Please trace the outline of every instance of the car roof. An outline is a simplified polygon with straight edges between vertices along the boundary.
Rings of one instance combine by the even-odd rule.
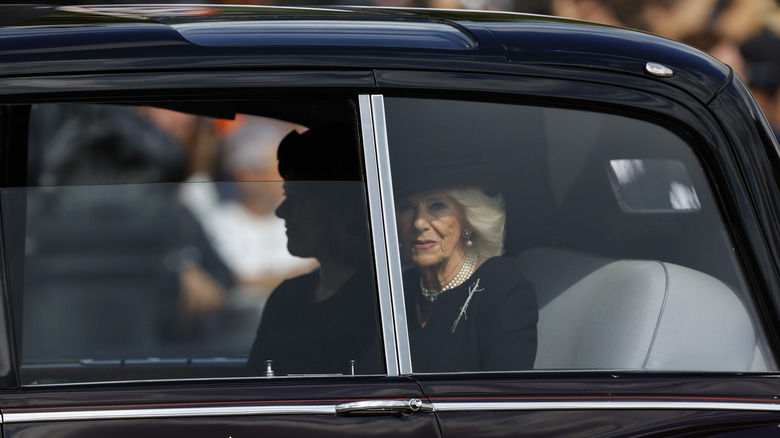
[[[5,42],[0,49],[0,77],[122,71],[245,68],[295,68],[414,69],[522,74],[536,74],[553,69],[616,73],[664,80],[707,102],[731,79],[732,70],[706,54],[680,43],[637,31],[581,21],[517,13],[403,8],[339,7],[300,8],[252,6],[113,5],[109,6],[1,7],[0,38]],[[647,63],[661,64],[674,73],[667,79],[648,73]]]

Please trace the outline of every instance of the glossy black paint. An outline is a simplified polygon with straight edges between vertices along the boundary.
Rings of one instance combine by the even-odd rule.
[[[141,383],[119,383],[96,385],[43,386],[29,387],[13,394],[5,394],[6,399],[19,408],[42,408],[54,405],[67,408],[121,404],[133,405],[156,404],[162,395],[172,403],[208,403],[220,397],[222,403],[264,402],[286,400],[286,404],[319,403],[335,400],[357,400],[374,398],[389,399],[401,399],[420,396],[420,388],[413,379],[406,377],[356,377],[343,378],[276,378],[222,379],[214,382],[206,381]]]
[[[655,398],[659,400],[696,399],[722,401],[752,400],[756,402],[775,402],[780,392],[780,380],[772,376],[757,376],[730,374],[652,373],[559,372],[542,376],[530,374],[486,374],[477,376],[465,374],[445,378],[432,375],[419,375],[415,377],[432,401],[480,396],[497,401],[503,399],[547,399],[572,400],[576,399],[609,400]]]
[[[623,410],[618,414],[595,410],[561,411],[530,411],[507,413],[480,412],[472,413],[451,413],[441,414],[443,435],[449,437],[489,436],[539,437],[544,436],[589,437],[596,436],[621,437],[710,437],[766,436],[776,431],[780,417],[775,413],[732,412],[657,410]]]
[[[295,66],[302,67],[327,66],[345,68],[370,67],[491,71],[511,71],[517,73],[533,73],[539,67],[570,67],[621,72],[629,75],[644,77],[643,67],[647,61],[666,63],[678,73],[670,82],[706,101],[726,82],[730,70],[716,61],[681,44],[664,39],[602,26],[513,14],[456,13],[444,11],[396,10],[361,8],[295,10],[275,8],[210,8],[201,8],[202,16],[172,17],[154,14],[150,19],[138,13],[138,19],[121,19],[86,13],[58,13],[12,27],[0,28],[0,34],[15,50],[0,51],[0,61],[4,66],[2,76],[100,71],[105,72],[127,69],[197,69],[230,66],[234,68]],[[474,38],[477,42],[475,50],[396,49],[389,47],[294,47],[208,47],[191,44],[175,29],[163,23],[212,20],[217,19],[239,21],[286,19],[296,16],[306,18],[352,20],[421,20],[450,23]],[[90,26],[59,27],[65,23],[86,24]]]
[[[737,436],[760,436],[777,427],[780,422],[780,412],[677,409],[672,407],[643,409],[611,409],[604,405],[629,401],[641,401],[649,403],[708,402],[727,403],[776,403],[780,382],[771,377],[678,375],[597,374],[562,374],[556,377],[526,378],[515,376],[465,376],[449,380],[434,376],[417,376],[422,387],[433,402],[518,403],[554,404],[558,402],[601,403],[601,408],[562,409],[558,408],[526,410],[446,412],[439,414],[443,435],[449,437],[490,436],[599,436],[622,437],[645,436],[708,436],[722,433]]]
[[[661,123],[695,144],[720,206],[751,288],[761,292],[755,297],[774,351],[780,351],[780,271],[780,193],[777,183],[780,167],[776,148],[744,86],[734,79],[728,67],[688,47],[653,36],[598,25],[512,14],[356,8],[314,9],[208,7],[200,17],[144,16],[140,14],[118,17],[87,12],[60,10],[0,28],[0,93],[4,103],[23,103],[46,99],[96,100],[192,97],[194,90],[204,100],[230,96],[277,93],[381,93],[386,95],[492,99],[571,107],[598,102],[604,111],[627,112]],[[163,382],[18,388],[9,313],[0,313],[0,324],[7,335],[0,340],[0,410],[6,414],[23,412],[231,405],[272,403],[279,406],[321,405],[369,399],[421,399],[433,402],[620,401],[708,401],[725,404],[737,402],[776,405],[780,391],[778,376],[728,374],[538,373],[327,379],[234,379],[215,382]],[[252,415],[224,417],[77,421],[3,424],[4,436],[242,436],[251,435],[330,436],[445,436],[654,436],[763,435],[777,431],[780,413],[755,411],[685,410],[671,408],[656,410],[551,410],[417,414],[407,417],[338,417],[334,415]],[[476,39],[476,49],[461,51],[369,47],[203,47],[188,42],[170,24],[192,20],[248,20],[293,19],[297,17],[324,19],[422,20],[450,23]],[[653,78],[643,71],[648,61],[664,63],[676,72],[672,79]],[[3,308],[8,310],[8,279],[4,278]],[[4,139],[5,150],[15,142]]]
[[[224,380],[217,382],[178,382],[150,384],[116,384],[99,386],[89,385],[55,388],[31,388],[0,395],[4,414],[40,412],[53,413],[137,409],[163,411],[171,409],[226,408],[253,407],[279,409],[307,406],[327,406],[361,400],[406,399],[422,397],[419,386],[409,378],[369,378],[357,377],[332,379],[278,379]],[[146,416],[130,419],[47,421],[8,424],[4,426],[5,436],[101,436],[320,436],[364,436],[367,429],[372,431],[372,436],[397,436],[430,437],[439,435],[432,413],[404,417],[396,415],[358,416],[340,416],[324,414],[274,414],[270,412],[261,414],[209,415],[189,417],[177,415],[159,418]]]
[[[219,417],[163,420],[157,419],[135,420],[103,420],[95,422],[54,422],[32,425],[7,425],[5,431],[7,435],[21,438],[46,436],[69,437],[145,437],[230,436],[234,437],[247,436],[324,437],[365,437],[369,430],[371,436],[386,437],[408,436],[417,437],[429,437],[439,435],[434,422],[421,416],[402,417],[398,418],[392,417],[379,421],[375,418],[357,417],[270,415],[261,417],[244,416],[240,417]]]
[[[21,102],[35,101],[42,93],[47,96],[60,95],[65,98],[73,92],[105,93],[89,95],[95,99],[140,97],[145,94],[162,98],[169,96],[207,97],[215,94],[216,90],[232,89],[236,94],[245,90],[249,93],[256,88],[274,89],[276,93],[322,92],[322,89],[348,88],[351,93],[357,90],[372,90],[375,86],[375,80],[372,72],[364,70],[335,70],[325,69],[313,71],[281,69],[266,71],[222,71],[216,70],[169,72],[150,72],[103,74],[52,75],[37,77],[0,78],[0,88],[5,96],[6,101]]]
[[[722,125],[731,145],[731,150],[723,152],[724,156],[732,153],[738,160],[718,160],[717,165],[725,167],[724,172],[729,177],[730,193],[734,193],[741,218],[734,221],[742,221],[742,226],[731,228],[737,231],[748,229],[750,248],[737,248],[746,263],[745,273],[751,274],[750,279],[758,290],[778,291],[778,269],[780,258],[780,217],[778,213],[780,206],[780,194],[777,189],[780,164],[776,158],[778,151],[777,141],[772,134],[764,117],[741,81],[735,81],[732,86],[725,89],[709,106]],[[765,305],[758,307],[768,327],[779,327],[780,296],[775,292],[757,297]],[[768,334],[776,347],[778,344],[778,330],[768,330]],[[736,217],[736,210],[725,211],[726,216]],[[745,241],[739,235],[736,241]],[[749,269],[750,265],[760,269]]]

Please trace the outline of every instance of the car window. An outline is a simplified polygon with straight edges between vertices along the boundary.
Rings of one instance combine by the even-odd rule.
[[[24,384],[201,377],[384,374],[363,176],[351,102],[282,101],[251,103],[191,103],[176,105],[34,104],[30,114],[27,187],[2,188],[7,249],[11,255],[24,260],[11,273],[21,365],[21,378]]]
[[[412,366],[415,373],[526,370],[615,370],[760,371],[775,367],[766,354],[764,337],[708,181],[690,143],[669,128],[637,118],[589,110],[465,101],[386,98],[387,137],[390,155]]]

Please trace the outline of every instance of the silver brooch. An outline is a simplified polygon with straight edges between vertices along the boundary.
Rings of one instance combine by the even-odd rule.
[[[467,320],[467,315],[466,311],[471,300],[474,294],[477,292],[483,291],[485,289],[479,288],[480,279],[476,279],[478,280],[469,287],[469,294],[464,304],[460,309],[458,316],[451,328],[451,333],[454,333],[459,322],[462,318]]]

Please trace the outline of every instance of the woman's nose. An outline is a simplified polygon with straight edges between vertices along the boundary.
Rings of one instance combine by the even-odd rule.
[[[287,205],[288,204],[286,199],[282,201],[280,205],[276,208],[275,213],[276,216],[282,219],[286,219]]]
[[[423,216],[425,215],[420,214],[415,218],[414,223],[414,227],[418,230],[425,230],[429,227],[430,223],[426,217]]]

